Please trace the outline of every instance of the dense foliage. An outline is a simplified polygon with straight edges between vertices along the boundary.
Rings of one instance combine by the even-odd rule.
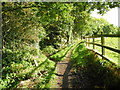
[[[31,76],[31,74],[37,69],[35,68],[40,66],[38,65],[45,64],[43,65],[45,69],[44,71],[41,67],[38,71],[36,75],[43,71],[47,73],[47,77],[44,73],[42,73],[43,77],[41,77],[40,76],[41,87],[38,84],[38,88],[45,88],[47,86],[42,86],[42,85],[46,84],[43,82],[47,82],[50,80],[48,80],[51,75],[51,71],[54,71],[54,62],[50,61],[49,60],[45,55],[51,54],[52,53],[66,46],[71,43],[72,43],[78,38],[80,38],[80,36],[93,34],[95,31],[96,33],[101,24],[101,20],[96,19],[92,17],[90,17],[90,13],[95,9],[98,9],[100,14],[103,14],[111,8],[117,7],[120,4],[117,2],[73,2],[74,3],[68,2],[70,3],[62,2],[2,2],[2,25],[3,45],[3,57],[2,55],[3,61],[3,65],[2,72],[3,70],[2,82],[2,87],[5,88],[10,88],[19,87],[18,82],[26,80],[31,78],[29,77],[36,77],[35,75]],[[103,20],[106,23],[102,23],[105,24],[99,29],[103,29],[104,33],[113,33],[114,26],[109,24],[107,21]],[[44,80],[42,81],[41,79],[45,78],[45,76],[47,81]],[[100,23],[100,24],[93,22],[95,21]],[[108,28],[111,31],[107,31]],[[52,64],[47,64],[50,63]]]

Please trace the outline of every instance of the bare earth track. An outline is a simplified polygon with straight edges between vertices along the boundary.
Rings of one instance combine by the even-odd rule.
[[[72,48],[67,54],[64,60],[57,63],[56,70],[57,68],[57,75],[56,73],[57,77],[57,81],[56,88],[75,88],[78,84],[76,83],[79,83],[79,76],[78,78],[76,74],[75,76],[74,70],[72,68],[72,62],[70,61],[71,57]],[[77,80],[74,80],[75,79]]]

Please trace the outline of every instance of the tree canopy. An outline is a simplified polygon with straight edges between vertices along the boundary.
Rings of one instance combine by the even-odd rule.
[[[16,65],[21,63],[27,63],[25,64],[31,66],[29,69],[34,67],[33,62],[34,64],[34,58],[38,56],[41,57],[40,53],[43,52],[49,54],[55,51],[64,47],[69,44],[74,42],[76,39],[86,35],[93,35],[98,34],[100,30],[104,31],[104,33],[108,34],[117,32],[117,27],[116,27],[111,24],[110,24],[105,20],[101,18],[99,19],[90,16],[91,12],[97,9],[99,14],[105,14],[111,8],[118,7],[120,3],[118,2],[2,2],[2,25],[3,45],[3,72],[4,70],[3,77],[4,87],[11,87],[11,83],[15,83],[17,81],[7,81],[7,78],[14,78],[11,76],[15,74],[13,73],[18,73],[22,71],[16,72],[10,69],[14,67],[14,63]],[[16,76],[16,78],[19,77],[23,79],[23,77],[27,76],[26,74],[22,76],[20,73],[21,76]],[[21,67],[19,67],[23,69],[27,67],[26,66],[22,68],[22,65]],[[12,73],[9,76],[8,73]],[[42,61],[37,60],[41,63]]]

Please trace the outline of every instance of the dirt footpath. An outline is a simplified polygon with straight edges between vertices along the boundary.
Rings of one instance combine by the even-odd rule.
[[[64,60],[57,63],[56,70],[57,68],[57,74],[56,72],[57,79],[56,88],[73,88],[77,87],[79,81],[79,77],[75,74],[72,68],[72,62],[70,61],[71,57],[71,53],[73,49],[71,49],[67,54]]]

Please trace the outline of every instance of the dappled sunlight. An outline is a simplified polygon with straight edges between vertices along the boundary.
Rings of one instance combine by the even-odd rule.
[[[2,2],[1,4],[2,10],[0,20],[2,20],[1,25],[2,30],[0,36],[2,37],[0,47],[0,56],[2,60],[0,64],[2,75],[0,79],[1,84],[0,85],[0,90],[3,88],[7,89],[24,88],[46,89],[53,88],[83,88],[87,87],[100,88],[117,87],[119,83],[119,68],[114,64],[108,60],[99,59],[97,55],[92,52],[85,47],[85,44],[89,47],[93,48],[101,52],[101,48],[96,47],[92,46],[90,42],[94,42],[93,36],[99,35],[97,36],[102,38],[95,39],[95,43],[99,43],[101,45],[95,44],[102,47],[102,56],[107,55],[114,58],[114,62],[118,58],[116,54],[107,50],[105,50],[108,53],[104,53],[104,49],[103,47],[119,53],[120,51],[116,45],[118,45],[117,39],[113,38],[105,38],[105,45],[113,47],[117,49],[112,49],[109,47],[104,46],[104,37],[106,33],[108,37],[119,37],[118,32],[118,27],[111,24],[106,20],[102,18],[96,18],[91,16],[92,11],[97,9],[99,14],[103,15],[111,8],[119,7],[120,2],[68,2],[70,3],[64,2]],[[90,44],[85,43],[87,42]]]

